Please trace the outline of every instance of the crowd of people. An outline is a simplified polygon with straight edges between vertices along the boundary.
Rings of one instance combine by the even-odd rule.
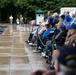
[[[52,16],[52,12],[49,10],[47,15],[48,15],[46,19],[45,17],[45,20],[40,22],[40,26],[37,26],[39,27],[35,29],[30,33],[28,38],[26,42],[30,45],[31,45],[33,46],[38,45],[38,49],[42,51],[41,52],[42,57],[49,58],[48,60],[50,61],[54,61],[54,65],[55,69],[51,70],[38,70],[31,73],[31,75],[76,75],[76,13],[72,13],[72,16],[69,15],[70,12],[68,10],[66,13],[66,11],[62,14],[61,15],[57,13],[54,13]]]

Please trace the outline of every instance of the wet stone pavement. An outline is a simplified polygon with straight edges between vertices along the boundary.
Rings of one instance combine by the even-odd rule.
[[[7,29],[6,27],[4,31],[0,36],[0,75],[30,75],[31,72],[38,69],[42,69],[46,70],[47,65],[45,59],[40,56],[40,53],[33,53],[32,50],[36,49],[32,47],[25,43],[26,39],[27,40],[29,33],[29,29],[28,25],[27,28],[25,25],[25,31],[17,31],[17,28],[15,24],[14,28],[12,25],[4,24],[5,25],[0,25],[1,26],[7,26]]]

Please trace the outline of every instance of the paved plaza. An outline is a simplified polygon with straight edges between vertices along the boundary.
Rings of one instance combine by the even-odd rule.
[[[40,53],[34,53],[31,51],[35,49],[35,48],[30,46],[24,42],[27,40],[29,33],[29,27],[27,26],[25,26],[25,31],[17,31],[17,29],[16,25],[14,26],[7,24],[0,24],[0,26],[7,26],[3,33],[0,35],[0,75],[30,75],[31,72],[37,69],[44,69],[46,70],[47,65],[45,59],[41,57]]]

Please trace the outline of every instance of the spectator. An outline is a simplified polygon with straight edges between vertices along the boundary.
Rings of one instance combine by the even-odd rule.
[[[44,22],[47,22],[46,24],[50,24],[48,25],[52,24],[53,17],[52,16],[51,11],[48,11],[47,16],[48,14],[47,20],[46,18]],[[37,28],[39,28],[38,33],[40,35],[44,34],[43,33],[46,29],[45,24],[46,23],[43,23],[43,20],[40,24],[40,27]],[[34,36],[38,35],[36,34],[32,34],[31,38],[30,35],[28,39],[29,40],[27,40],[30,45],[34,44],[32,43],[32,39],[34,43],[34,39],[36,41],[34,38]],[[36,28],[35,30],[37,30]],[[30,32],[30,34],[31,34],[31,33]]]
[[[55,70],[37,70],[31,73],[31,75],[75,75],[76,71],[76,44],[72,44],[70,45],[64,46],[59,49],[58,52],[56,51],[58,53],[55,58],[57,59],[55,63],[56,65]],[[55,55],[55,54],[56,53],[52,54]]]
[[[70,73],[75,73],[76,71],[75,72],[76,66],[75,62],[76,64],[76,43],[72,43],[74,44],[71,44],[64,46],[59,49],[59,51],[58,53],[57,51],[58,55],[56,53],[57,61],[55,62],[56,64],[56,72],[60,72],[58,71],[65,73],[64,75],[74,75],[76,74],[72,74]],[[53,55],[55,54],[54,52]],[[58,56],[58,57],[57,58],[57,56]]]
[[[55,32],[55,36],[54,36],[55,39],[55,37],[58,38],[57,40],[59,41],[59,43],[62,45],[64,42],[63,42],[65,39],[61,38],[66,36],[66,31],[62,29],[64,29],[64,26],[62,24],[65,18],[65,16],[64,15],[61,15],[61,17],[60,17],[60,22],[59,22],[56,24],[57,31]],[[52,41],[47,41],[46,46],[45,46],[45,51],[44,52],[42,52],[42,55],[43,57],[47,57],[48,50],[51,52],[52,52]],[[56,31],[52,28],[52,31]],[[48,35],[49,34],[49,32],[45,34]],[[60,29],[60,32],[59,32]],[[60,33],[58,34],[58,33]],[[65,34],[64,34],[65,33]],[[58,35],[58,36],[57,35]],[[59,38],[58,37],[59,37]]]
[[[59,15],[56,13],[54,13],[53,16],[54,20],[53,18],[52,24],[54,27],[56,23],[57,24],[59,21]]]
[[[27,24],[27,18],[25,16],[24,23]]]
[[[67,30],[68,28],[71,24],[71,23],[73,20],[69,13],[69,11],[65,13],[65,19],[63,23],[63,24],[66,28]]]
[[[76,38],[76,24],[72,24],[69,28],[66,38],[65,42],[66,46],[67,44],[71,44],[71,43],[75,42]]]
[[[53,42],[54,42],[54,44],[57,44],[59,46],[63,45],[64,44],[65,38],[67,34],[67,31],[65,30],[65,27],[62,25],[59,27],[59,30],[57,30],[53,36],[52,40],[49,41],[48,40],[45,47],[45,51],[44,52],[42,52],[42,55],[43,57],[48,57],[48,51],[49,53],[51,52],[52,53],[52,46],[53,46]],[[61,30],[59,31],[59,30]],[[53,41],[52,41],[53,40]]]
[[[23,25],[24,24],[23,19],[22,13],[20,16],[20,25]]]
[[[58,27],[63,24],[63,23],[65,19],[65,15],[61,15],[60,17],[60,21],[56,24],[54,24]]]
[[[49,27],[53,26],[52,25],[53,17],[52,16],[52,12],[49,10],[47,14],[48,17],[46,18],[44,22],[44,26],[39,32],[40,36],[46,29],[45,24],[51,25]],[[42,24],[43,24],[43,23],[42,22]]]
[[[51,24],[52,26],[53,17],[52,16],[52,12],[49,10],[47,14],[48,16],[46,20],[44,21],[48,23],[45,24]]]
[[[69,10],[65,16],[65,20],[68,22],[70,22],[72,19],[70,15],[69,14]]]
[[[72,19],[70,23],[71,26],[73,23],[76,23],[76,18],[75,13],[72,13]]]
[[[57,29],[53,27],[52,29],[51,26],[48,24],[47,24],[45,25],[47,30],[43,33],[43,37],[48,37],[52,31],[54,34],[54,31]]]

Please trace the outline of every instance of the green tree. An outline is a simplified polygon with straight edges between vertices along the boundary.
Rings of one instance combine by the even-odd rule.
[[[9,22],[9,19],[8,19],[11,14],[12,14],[14,18],[14,22],[17,17],[19,18],[20,13],[21,14],[25,17],[28,17],[26,18],[30,20],[31,19],[35,19],[35,14],[38,9],[40,9],[44,11],[45,13],[46,14],[48,10],[51,10],[53,12],[59,12],[61,7],[76,7],[76,1],[74,0],[0,0],[0,21],[3,22],[1,21],[5,22]]]

